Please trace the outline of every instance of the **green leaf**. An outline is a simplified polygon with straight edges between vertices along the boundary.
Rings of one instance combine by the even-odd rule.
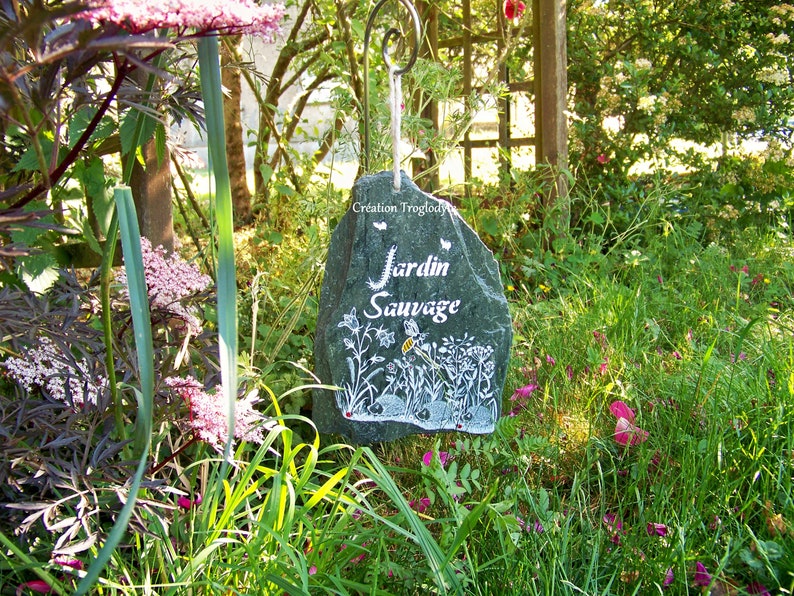
[[[124,117],[119,128],[120,141],[123,155],[128,155],[132,150],[145,143],[154,133],[157,124],[154,119],[136,110],[130,110]],[[140,135],[138,135],[139,119],[140,121]]]

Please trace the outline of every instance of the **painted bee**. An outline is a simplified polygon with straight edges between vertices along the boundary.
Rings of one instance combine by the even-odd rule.
[[[404,322],[405,333],[409,336],[402,345],[402,353],[406,354],[414,347],[416,342],[422,342],[427,337],[427,333],[421,333],[414,319],[409,319]]]

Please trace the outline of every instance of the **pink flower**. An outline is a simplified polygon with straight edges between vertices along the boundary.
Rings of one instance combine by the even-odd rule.
[[[607,164],[610,160],[610,158],[604,154],[600,154],[596,157],[596,161],[600,164],[603,165]]]
[[[569,381],[573,381],[574,374],[572,366],[570,364],[566,366],[566,375]]]
[[[615,544],[620,544],[620,535],[623,534],[623,524],[621,519],[612,513],[604,514],[603,521],[612,534],[610,540]]]
[[[663,587],[667,587],[671,585],[673,583],[674,579],[674,573],[672,568],[668,568],[663,581]]]
[[[317,573],[317,569],[316,565],[311,565],[313,566],[309,567],[308,572],[309,575],[314,575]]]
[[[618,418],[624,418],[630,422],[633,422],[635,418],[635,412],[623,401],[618,400],[611,403],[609,407],[610,410],[613,415]]]
[[[677,351],[673,350],[672,355],[676,360],[680,360],[682,359],[682,355]]]
[[[25,583],[18,585],[16,592],[18,594],[22,594],[26,588],[27,589],[37,593],[41,593],[46,594],[51,592],[52,590],[51,586],[43,580],[32,580]]]
[[[207,393],[196,379],[189,377],[183,378],[169,377],[164,380],[165,384],[175,390],[180,397],[188,403],[191,413],[190,423],[195,435],[222,453],[228,438],[227,417],[227,406],[222,393],[217,387],[212,393]],[[265,417],[253,407],[259,401],[256,392],[251,392],[245,398],[236,400],[235,413],[234,437],[240,440],[261,444],[264,440]]]
[[[430,466],[433,460],[433,456],[434,452],[432,450],[425,453],[422,459],[424,466]],[[448,452],[442,451],[438,451],[438,458],[440,462],[443,468],[447,462],[449,458]]]
[[[80,571],[84,569],[84,565],[82,561],[78,559],[71,559],[65,556],[56,556],[53,560],[54,563],[62,566],[71,568],[75,570]]]
[[[668,532],[668,528],[665,524],[657,523],[648,523],[646,529],[649,536],[654,536],[652,535],[661,536],[666,536]]]
[[[636,426],[624,418],[618,418],[615,429],[615,441],[622,445],[636,445],[646,441],[649,435],[648,431],[646,431]]]
[[[154,249],[147,238],[141,237],[142,260],[149,299],[152,306],[170,314],[183,321],[192,335],[198,335],[203,328],[198,316],[196,307],[185,307],[181,301],[207,289],[213,281],[210,277],[201,273],[195,265],[184,261],[176,252],[169,255],[161,245]],[[123,285],[122,296],[128,297],[126,273],[122,268],[116,276],[117,282]]]
[[[622,445],[635,445],[643,442],[647,440],[649,433],[633,424],[635,417],[635,412],[624,402],[618,400],[610,404],[610,410],[613,415],[617,417],[614,437],[617,442]]]
[[[162,28],[174,28],[180,31],[190,28],[196,29],[200,32],[243,33],[257,34],[270,38],[279,30],[279,23],[284,15],[284,7],[280,4],[259,6],[251,0],[229,0],[219,3],[214,0],[92,0],[89,5],[92,9],[85,18],[98,23],[110,22],[115,23],[135,33],[140,33]]]
[[[657,280],[659,284],[663,284],[663,277],[660,275],[658,275],[657,278]]]
[[[511,401],[515,401],[519,399],[527,399],[531,396],[533,392],[539,388],[539,386],[533,383],[529,384],[514,390],[514,392],[510,399]]]
[[[696,564],[696,570],[694,576],[694,585],[699,586],[706,587],[710,585],[712,578],[705,567],[699,560]]]
[[[54,399],[73,405],[78,408],[88,403],[94,405],[107,388],[107,379],[92,372],[85,358],[78,360],[71,354],[67,355],[62,347],[46,336],[38,337],[39,346],[35,348],[23,348],[21,358],[10,357],[2,364],[7,370],[10,377],[29,393],[40,389]]]
[[[770,592],[764,585],[759,582],[751,582],[746,588],[747,593],[750,594],[762,596],[771,596]]]
[[[505,0],[503,7],[505,17],[509,20],[512,20],[516,18],[520,18],[523,14],[526,8],[526,4],[520,0]]]
[[[546,355],[546,362],[553,366],[556,365],[556,360],[550,355]]]
[[[200,494],[197,494],[195,498],[191,500],[188,496],[179,496],[177,500],[177,505],[181,508],[187,510],[194,506],[200,505],[202,501],[202,498]]]
[[[410,501],[409,506],[413,509],[415,509],[418,513],[422,513],[428,509],[431,503],[429,497],[421,497],[418,501],[412,500]]]

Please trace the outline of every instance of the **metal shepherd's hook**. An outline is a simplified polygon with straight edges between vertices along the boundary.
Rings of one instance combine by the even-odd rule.
[[[372,28],[378,12],[388,0],[379,0],[371,12],[366,26],[364,40],[364,62],[363,66],[364,74],[363,106],[364,124],[364,150],[363,154],[364,166],[364,172],[368,172],[370,163],[370,150],[371,144],[370,135],[369,76],[369,48]],[[387,67],[392,74],[399,76],[408,71],[416,63],[422,32],[418,12],[412,3],[408,0],[397,0],[403,5],[410,15],[413,21],[415,37],[415,42],[408,61],[402,68],[396,68],[389,55],[388,49],[390,42],[403,36],[397,28],[390,28],[385,33],[381,49],[382,56]]]

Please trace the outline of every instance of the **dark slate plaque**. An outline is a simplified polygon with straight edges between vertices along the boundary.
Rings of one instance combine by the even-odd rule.
[[[353,187],[353,204],[333,232],[322,289],[315,341],[315,370],[322,382],[340,389],[314,391],[313,418],[320,431],[339,433],[356,443],[387,441],[409,434],[454,431],[482,434],[492,432],[500,410],[512,336],[511,321],[496,262],[490,252],[451,204],[422,192],[403,172],[400,192],[393,191],[391,171],[361,178]]]

